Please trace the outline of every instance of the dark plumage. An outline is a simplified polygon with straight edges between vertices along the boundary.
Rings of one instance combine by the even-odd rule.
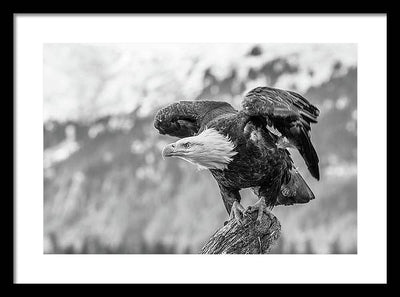
[[[319,110],[300,95],[294,92],[266,87],[259,87],[246,94],[242,102],[242,110],[238,111],[226,102],[210,101],[183,101],[171,104],[157,112],[154,122],[154,126],[160,133],[178,137],[182,139],[164,148],[163,155],[179,157],[197,165],[201,168],[208,168],[218,183],[226,209],[230,213],[233,205],[235,205],[235,215],[237,210],[243,213],[243,208],[239,205],[240,197],[239,190],[245,188],[253,188],[256,195],[260,197],[260,204],[272,207],[278,205],[288,205],[296,203],[305,203],[314,198],[313,193],[295,168],[287,148],[291,146],[297,148],[304,159],[309,170],[315,178],[319,180],[318,157],[310,138],[310,125],[317,122]]]

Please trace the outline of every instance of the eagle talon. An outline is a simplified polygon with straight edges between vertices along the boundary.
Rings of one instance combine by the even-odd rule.
[[[245,211],[246,216],[247,215],[251,215],[249,214],[251,213],[255,210],[257,209],[255,208],[251,205],[247,207]]]
[[[255,211],[253,210],[258,210],[257,218],[256,221],[256,225],[260,225],[262,221],[262,218],[264,214],[264,212],[267,208],[264,197],[262,197],[253,205],[248,206],[245,212],[249,212],[248,213]]]
[[[235,201],[232,206],[232,207],[229,219],[230,219],[234,218],[238,224],[238,225],[242,226],[243,224],[243,219],[245,210],[244,208],[239,202]]]

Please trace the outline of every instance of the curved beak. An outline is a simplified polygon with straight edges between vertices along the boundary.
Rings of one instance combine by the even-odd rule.
[[[165,158],[166,157],[170,157],[174,156],[176,152],[175,149],[175,143],[171,143],[173,144],[170,144],[164,147],[162,151],[162,156],[164,160]]]

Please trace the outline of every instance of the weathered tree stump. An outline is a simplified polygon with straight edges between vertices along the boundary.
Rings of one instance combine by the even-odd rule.
[[[231,219],[227,224],[215,232],[201,250],[201,254],[262,254],[269,253],[272,247],[280,237],[281,227],[280,223],[276,217],[269,211],[265,212],[262,218],[261,224],[256,225],[257,209],[252,212],[247,212],[240,226],[235,219]]]

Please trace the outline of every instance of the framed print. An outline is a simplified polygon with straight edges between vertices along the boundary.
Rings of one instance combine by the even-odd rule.
[[[35,15],[16,14],[15,19],[15,102],[16,114],[15,281],[19,283],[372,283],[386,283],[386,42],[386,15],[378,15]],[[227,274],[222,271],[243,271],[249,269],[252,273]],[[380,160],[371,162],[372,157],[380,156]]]

